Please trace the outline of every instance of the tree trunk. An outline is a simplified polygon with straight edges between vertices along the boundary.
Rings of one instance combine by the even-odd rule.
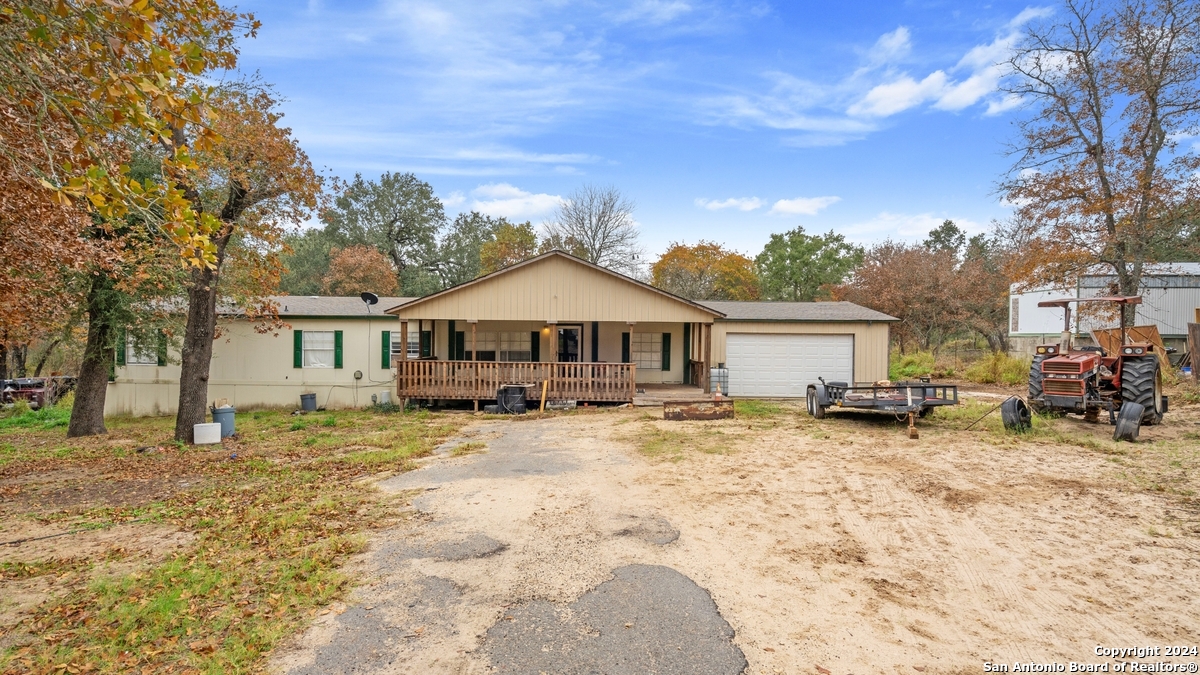
[[[114,355],[113,348],[115,330],[110,320],[107,301],[114,291],[114,281],[104,274],[96,274],[88,294],[88,336],[81,368],[77,382],[74,402],[67,432],[67,437],[78,437],[105,433],[104,412],[109,374],[113,366]]]
[[[8,379],[7,365],[8,357],[6,344],[0,341],[0,383],[4,380]]]
[[[194,442],[193,434],[194,426],[205,422],[208,394],[208,385],[216,323],[217,271],[209,269],[193,271],[191,285],[188,291],[188,316],[182,349],[178,407],[174,439],[190,444]],[[218,266],[224,249],[223,245],[218,256]]]
[[[12,351],[13,355],[13,368],[14,376],[18,378],[23,378],[27,376],[27,364],[28,344],[22,344],[14,347]]]
[[[43,369],[48,359],[55,349],[61,342],[63,338],[55,338],[47,347],[39,359],[34,372],[34,377],[40,377]]]

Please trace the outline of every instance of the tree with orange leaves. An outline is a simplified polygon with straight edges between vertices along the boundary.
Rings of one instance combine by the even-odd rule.
[[[370,292],[387,296],[394,295],[397,291],[397,275],[388,258],[373,247],[358,245],[340,249],[332,249],[330,253],[330,262],[329,269],[322,281],[322,289],[325,294],[341,296],[358,295],[363,292]]]
[[[211,150],[196,154],[197,171],[167,176],[177,184],[198,212],[214,216],[221,225],[213,236],[214,264],[191,268],[186,285],[188,312],[181,353],[182,364],[175,439],[191,443],[194,425],[205,422],[212,343],[216,336],[217,298],[234,303],[251,317],[275,314],[265,295],[278,286],[284,235],[304,222],[317,206],[323,182],[287,128],[280,125],[282,114],[277,110],[275,98],[268,89],[251,81],[224,86],[212,100],[218,117],[214,127],[221,140]],[[190,124],[173,129],[170,150],[186,145],[196,131]],[[233,288],[221,282],[225,263],[235,263],[239,277],[248,281]]]
[[[1154,260],[1155,252],[1177,237],[1194,210],[1200,157],[1182,140],[1197,133],[1200,116],[1200,5],[1183,0],[1127,0],[1109,5],[1087,0],[1065,0],[1059,18],[1031,24],[1009,61],[1012,72],[1007,88],[1012,97],[1026,101],[1033,113],[1020,122],[1020,140],[1014,149],[1017,159],[1010,177],[1001,184],[1007,200],[1017,206],[1013,219],[1004,227],[1003,236],[1017,245],[1009,272],[1029,284],[1070,285],[1083,273],[1107,270],[1115,277],[1114,294],[1138,295],[1145,264]]]
[[[682,243],[672,243],[667,250],[651,268],[651,284],[662,289],[693,300],[757,300],[759,296],[759,279],[752,260],[734,251],[727,250],[717,243],[702,240],[692,247]]]

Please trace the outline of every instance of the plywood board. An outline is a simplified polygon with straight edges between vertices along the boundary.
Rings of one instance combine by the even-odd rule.
[[[1169,358],[1160,334],[1156,325],[1130,327],[1126,331],[1128,342],[1133,343],[1148,343],[1153,344],[1163,369],[1170,368]],[[1121,344],[1121,329],[1104,329],[1102,330],[1093,330],[1092,335],[1097,344],[1109,355],[1119,355]]]
[[[726,419],[734,417],[734,400],[727,399],[708,401],[668,401],[663,403],[664,419],[674,421]]]

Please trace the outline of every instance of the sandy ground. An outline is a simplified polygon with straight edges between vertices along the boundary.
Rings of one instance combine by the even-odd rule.
[[[732,643],[748,662],[747,673],[981,673],[984,662],[1097,662],[1096,645],[1195,645],[1200,638],[1200,526],[1171,516],[1180,511],[1178,498],[1133,487],[1104,453],[1076,445],[934,431],[915,441],[874,419],[832,417],[819,423],[794,413],[769,420],[672,423],[649,419],[644,411],[626,410],[521,422],[477,422],[417,471],[381,483],[414,506],[409,523],[378,535],[355,567],[368,581],[348,600],[278,654],[271,668],[292,673],[491,673],[506,648],[497,629],[540,601],[569,621],[572,604],[629,565],[655,565],[676,571],[706,590],[733,631]],[[719,439],[715,453],[688,451],[673,461],[644,457],[635,447],[648,434],[681,432]],[[1174,412],[1170,424],[1147,433],[1189,434],[1200,415]],[[488,443],[487,452],[455,457],[447,450],[468,440]],[[531,662],[522,667],[505,661],[501,672],[579,672],[573,666],[547,670]],[[1096,433],[1075,422],[1062,421],[1068,433]],[[541,652],[569,649],[548,639]]]

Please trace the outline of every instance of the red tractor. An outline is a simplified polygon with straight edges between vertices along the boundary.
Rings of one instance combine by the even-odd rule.
[[[1168,400],[1163,394],[1159,356],[1155,346],[1149,343],[1129,343],[1122,310],[1121,343],[1116,354],[1105,353],[1101,347],[1074,348],[1071,343],[1071,303],[1109,302],[1122,306],[1141,304],[1142,297],[1067,298],[1039,302],[1038,307],[1061,307],[1065,314],[1064,329],[1060,343],[1038,346],[1031,366],[1028,390],[1028,403],[1033,410],[1069,414],[1082,414],[1087,421],[1098,421],[1101,410],[1108,410],[1110,423],[1115,424],[1114,439],[1135,440],[1142,424],[1158,424],[1167,410]]]

